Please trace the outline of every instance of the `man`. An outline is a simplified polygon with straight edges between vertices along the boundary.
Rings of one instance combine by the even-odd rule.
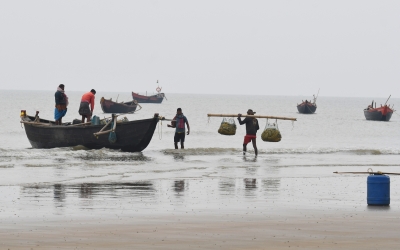
[[[82,123],[85,123],[85,118],[87,118],[87,122],[89,122],[91,121],[91,117],[93,113],[94,108],[94,104],[96,91],[93,88],[91,91],[86,93],[82,96],[79,111],[79,113],[82,117]],[[89,107],[90,104],[90,109]]]
[[[181,142],[181,149],[184,149],[185,133],[185,122],[186,124],[188,129],[187,134],[188,136],[190,132],[190,127],[187,119],[186,116],[183,115],[182,110],[183,109],[179,108],[178,107],[176,116],[174,117],[175,123],[172,122],[170,126],[169,123],[167,126],[169,127],[176,128],[174,139],[174,143],[175,149],[178,149],[178,142]]]
[[[246,124],[246,134],[244,138],[243,147],[243,152],[244,156],[247,150],[247,145],[251,140],[253,145],[256,157],[258,155],[258,151],[256,143],[256,134],[259,129],[258,119],[251,117],[246,117],[242,122],[241,118],[241,114],[238,114],[238,120],[240,125]],[[257,112],[252,112],[254,111],[250,108],[247,112],[248,115],[253,115]]]
[[[68,98],[65,93],[64,88],[65,87],[64,84],[60,84],[58,87],[56,92],[55,93],[55,107],[54,114],[55,124],[57,125],[61,125],[62,123],[62,117],[64,117],[66,115],[68,103]]]

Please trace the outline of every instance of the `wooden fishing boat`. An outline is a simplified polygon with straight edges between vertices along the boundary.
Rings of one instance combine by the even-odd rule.
[[[110,99],[105,99],[103,96],[100,101],[101,107],[104,113],[127,113],[134,112],[137,108],[137,103],[135,100],[128,102],[120,102],[122,103],[115,102]]]
[[[165,94],[163,93],[159,93],[155,95],[147,96],[140,95],[136,93],[132,92],[132,98],[138,102],[139,103],[161,103],[165,97]]]
[[[307,100],[303,101],[302,102],[302,103],[297,105],[298,112],[304,114],[312,114],[316,112],[317,106],[316,101],[319,94],[319,89],[317,95],[318,96],[313,95],[313,100],[312,102]]]
[[[116,115],[105,124],[93,125],[91,123],[77,124],[65,123],[61,125],[56,125],[51,121],[32,116],[28,116],[21,111],[21,121],[24,125],[26,134],[30,143],[33,148],[46,148],[71,147],[81,145],[87,148],[92,149],[108,148],[113,149],[120,149],[127,152],[141,152],[148,146],[153,136],[157,124],[160,119],[159,115],[155,114],[153,118],[140,120],[119,122]]]
[[[390,104],[388,107],[387,102],[389,100],[390,96],[386,102],[383,106],[376,108],[376,101],[375,104],[375,108],[374,105],[374,101],[372,101],[371,105],[368,105],[368,106],[364,111],[365,118],[368,120],[381,121],[389,121],[391,118],[394,111],[392,105],[392,108],[390,108]]]
[[[156,89],[157,93],[157,94],[149,96],[147,96],[147,93],[145,96],[134,92],[132,92],[132,98],[138,102],[139,103],[160,103],[162,102],[164,98],[166,98],[164,93],[161,93],[162,88],[158,86]],[[157,83],[158,85],[158,81],[157,79]]]
[[[316,112],[317,107],[316,103],[309,102],[308,100],[304,101],[302,103],[297,105],[298,112],[304,114],[312,114]]]

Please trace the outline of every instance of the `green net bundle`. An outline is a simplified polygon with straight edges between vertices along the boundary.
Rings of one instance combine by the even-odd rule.
[[[267,124],[261,136],[261,137],[263,141],[272,142],[280,142],[282,137],[277,125],[278,124],[269,124],[267,120]]]
[[[235,135],[236,133],[236,126],[235,122],[233,118],[223,118],[223,122],[222,120],[219,130],[218,128],[218,133],[224,135]]]

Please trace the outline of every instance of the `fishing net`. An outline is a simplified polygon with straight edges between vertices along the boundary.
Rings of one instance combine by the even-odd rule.
[[[263,141],[272,142],[280,142],[282,137],[277,124],[277,120],[275,123],[269,123],[267,118],[267,122],[264,130],[261,136],[261,137]]]
[[[222,120],[219,130],[218,128],[218,133],[224,135],[235,135],[236,133],[236,127],[235,120],[232,118],[223,118],[223,122]]]

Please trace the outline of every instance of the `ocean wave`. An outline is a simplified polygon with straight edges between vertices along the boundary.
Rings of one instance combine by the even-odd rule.
[[[153,157],[157,157],[154,153],[159,153],[176,157],[184,156],[221,155],[235,155],[242,154],[241,148],[228,148],[211,147],[207,148],[187,148],[183,150],[168,149],[154,150],[146,150],[142,152],[136,153],[123,152],[118,150],[107,149],[89,150],[78,150],[71,148],[43,149],[0,149],[0,160],[3,162],[10,162],[13,160],[40,160],[45,158],[50,159],[58,163],[65,163],[71,160],[81,160],[85,162],[93,162],[98,163],[102,161],[107,162],[142,162],[147,162],[154,161]],[[299,154],[337,154],[360,155],[400,155],[400,149],[396,148],[383,148],[379,149],[369,148],[324,148],[311,147],[307,148],[281,148],[259,149],[259,155],[284,154],[294,155]],[[248,146],[249,154],[253,154],[252,146]]]
[[[335,148],[276,148],[274,149],[259,149],[259,154],[340,154],[367,155],[400,155],[400,149],[396,149],[391,148],[385,149],[370,149],[366,148],[362,149],[356,149],[350,148],[346,149],[340,148],[341,149]],[[238,154],[242,153],[242,150],[238,148],[190,148],[188,149],[180,150],[170,149],[162,150],[162,153],[166,155],[221,155]],[[248,146],[249,153],[253,153],[253,150],[251,146]]]

